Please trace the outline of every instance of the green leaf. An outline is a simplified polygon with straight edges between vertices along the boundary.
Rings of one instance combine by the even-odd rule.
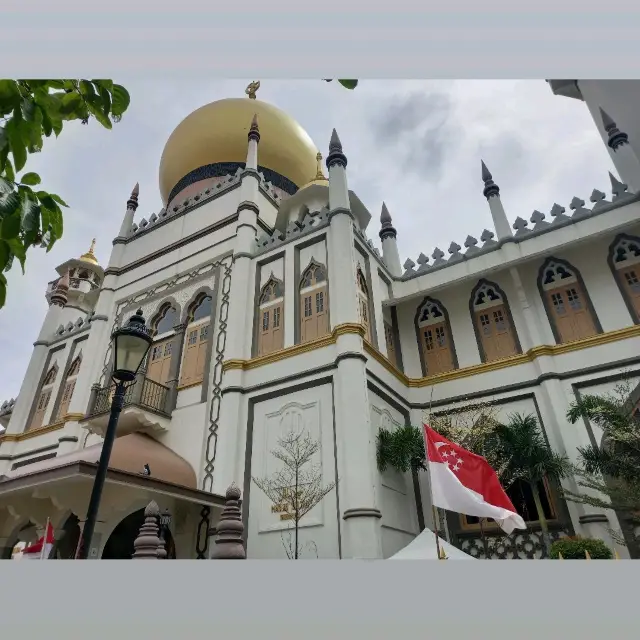
[[[17,103],[19,103],[20,98],[20,94],[17,82],[13,80],[0,80],[0,105],[3,109],[4,114],[12,110]]]
[[[6,302],[6,286],[7,282],[6,278],[4,274],[0,274],[0,308],[4,307]]]
[[[63,123],[61,119],[56,117],[56,118],[51,117],[50,113],[52,128],[54,133],[57,138],[61,132],[63,128]]]
[[[93,86],[90,81],[84,80],[80,80],[79,85],[80,89],[80,93],[86,98],[91,96],[95,96],[96,94],[95,90]]]
[[[61,205],[68,208],[70,206],[63,200],[58,195],[54,194],[50,194],[51,198],[56,202]]]
[[[106,116],[102,110],[102,105],[100,100],[98,97],[98,105],[94,101],[88,102],[88,107],[90,112],[100,124],[104,127],[108,129],[112,129],[112,125],[111,121],[108,116]]]
[[[0,126],[0,149],[3,149],[4,147],[8,142],[8,137],[7,135],[4,127]]]
[[[19,182],[26,185],[35,186],[41,184],[41,178],[36,172],[30,172],[23,175]]]
[[[23,119],[28,122],[32,121],[35,117],[36,109],[36,105],[34,101],[30,98],[24,98],[21,105],[21,110]]]
[[[352,90],[356,88],[358,84],[358,80],[351,80],[339,79],[338,82],[344,87],[350,90]]]
[[[14,173],[11,161],[8,158],[9,146],[8,146],[0,152],[0,168],[4,171],[7,178],[12,181],[15,181],[15,173]]]
[[[48,80],[47,83],[48,87],[50,87],[53,89],[57,89],[59,90],[64,88],[64,81],[62,80]]]
[[[25,272],[26,253],[26,249],[19,237],[17,237],[8,241],[9,248],[13,255],[18,258],[19,262],[20,262],[23,276]]]
[[[60,109],[60,113],[65,116],[70,116],[80,109],[83,103],[81,96],[77,92],[72,92],[64,95],[61,100]]]
[[[11,258],[12,253],[8,244],[8,243],[1,239],[0,240],[0,271],[4,271],[5,268],[9,262]]]
[[[10,216],[20,205],[20,197],[16,191],[11,190],[11,191],[0,194],[0,218],[5,218],[3,217]]]
[[[91,81],[97,86],[105,89],[110,92],[111,91],[112,91],[114,85],[112,80],[104,79],[96,79]]]
[[[111,99],[111,95],[108,90],[102,87],[99,87],[99,94],[102,101],[103,110],[104,114],[108,117],[111,111],[111,106],[112,104]]]
[[[4,216],[0,225],[0,238],[7,241],[18,237],[21,226],[21,218],[19,208],[10,215]]]
[[[119,117],[126,111],[130,103],[130,96],[127,90],[122,86],[114,83],[112,90],[112,107],[111,111],[114,116]]]
[[[15,117],[7,122],[6,129],[12,154],[14,159],[15,170],[20,171],[26,163],[27,155],[26,146],[23,141],[19,127],[19,122]]]
[[[46,137],[50,136],[53,130],[52,123],[47,110],[40,105],[38,105],[38,109],[39,109],[42,116],[42,128],[44,132]]]

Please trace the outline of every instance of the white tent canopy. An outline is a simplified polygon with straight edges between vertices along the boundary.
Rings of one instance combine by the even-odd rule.
[[[438,555],[434,532],[426,527],[415,539],[389,559],[400,560],[417,560],[438,559]],[[453,559],[470,560],[474,558],[439,537],[439,543],[448,559]]]

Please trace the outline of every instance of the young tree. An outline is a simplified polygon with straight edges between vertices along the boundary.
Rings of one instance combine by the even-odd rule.
[[[511,482],[518,480],[526,482],[531,490],[547,553],[549,553],[551,546],[547,523],[542,506],[538,483],[546,479],[557,483],[572,472],[572,466],[567,457],[554,452],[547,444],[535,416],[516,414],[510,415],[507,424],[499,424],[496,433],[498,444],[498,456],[502,457],[504,466],[501,474]]]
[[[572,403],[567,414],[568,420],[574,424],[580,419],[586,419],[598,426],[603,432],[601,447],[590,446],[578,449],[580,460],[574,471],[578,479],[578,485],[587,491],[576,493],[565,490],[565,496],[568,500],[604,509],[611,509],[620,513],[626,521],[623,526],[628,529],[634,542],[638,542],[638,536],[635,530],[640,523],[640,421],[635,412],[635,406],[628,401],[633,386],[630,380],[625,380],[609,394],[583,396]],[[622,544],[626,542],[619,532],[610,531],[615,540]]]
[[[335,481],[324,486],[320,465],[312,463],[313,456],[320,450],[320,442],[313,440],[308,432],[296,432],[292,431],[278,439],[278,448],[271,451],[272,455],[282,463],[282,467],[268,478],[252,478],[254,483],[259,487],[273,504],[273,510],[293,523],[294,544],[282,542],[289,559],[299,559],[301,551],[299,540],[299,529],[301,519],[323,500],[326,495],[336,487]]]
[[[7,282],[5,273],[10,270],[16,257],[24,271],[27,253],[31,247],[36,246],[50,250],[63,233],[63,216],[61,207],[68,206],[62,198],[41,188],[41,177],[32,171],[16,177],[25,167],[29,154],[41,152],[44,137],[59,136],[66,121],[79,120],[86,125],[92,118],[109,130],[114,122],[118,122],[129,106],[130,98],[126,89],[110,80],[6,80],[0,80],[0,309],[5,305]]]

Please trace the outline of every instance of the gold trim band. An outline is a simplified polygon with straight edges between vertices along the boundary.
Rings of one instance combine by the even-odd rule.
[[[17,442],[35,437],[64,428],[64,422],[57,422],[47,426],[17,434],[7,434],[3,436],[0,436],[0,441]]]

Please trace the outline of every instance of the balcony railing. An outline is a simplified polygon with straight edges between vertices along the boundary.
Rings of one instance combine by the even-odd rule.
[[[170,388],[139,374],[135,383],[127,387],[124,400],[124,407],[135,406],[163,416],[170,416],[169,404],[170,398]],[[112,399],[116,386],[112,384],[106,387],[94,387],[88,410],[87,417],[96,416],[110,412]]]

